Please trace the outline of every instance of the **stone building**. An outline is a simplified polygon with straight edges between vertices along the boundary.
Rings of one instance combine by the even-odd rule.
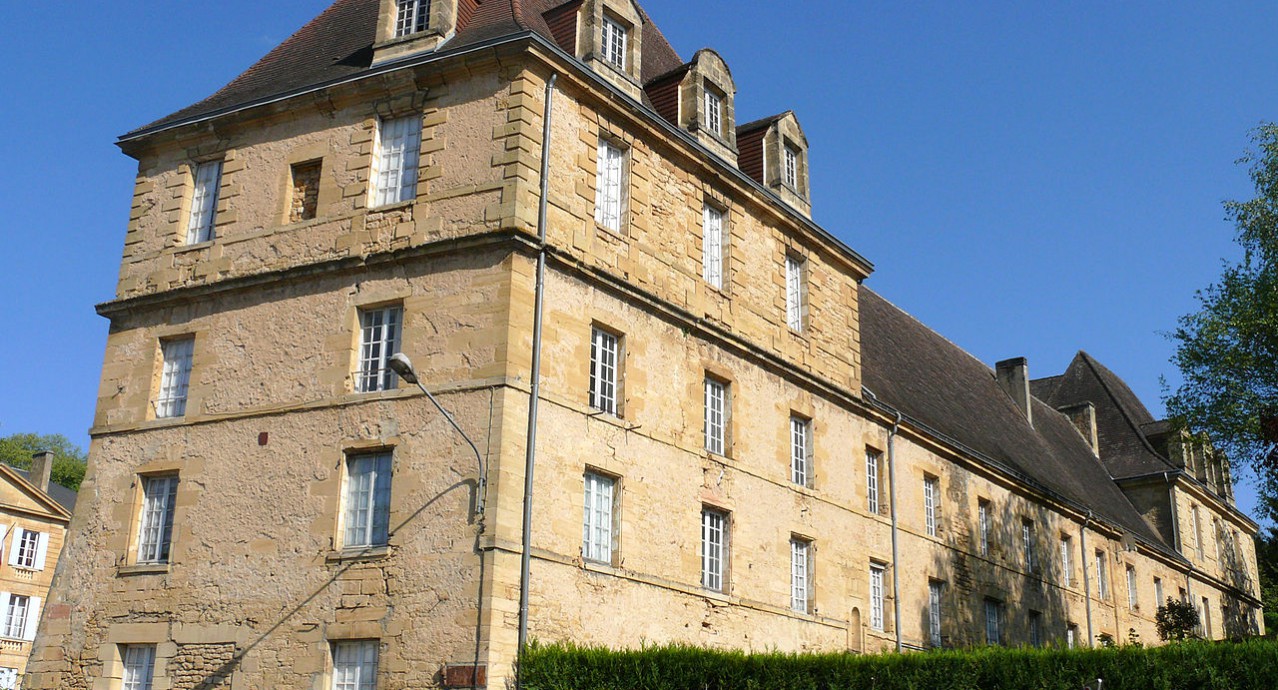
[[[1180,595],[1207,607],[1210,637],[1258,630],[1252,522],[1234,508],[1220,460],[1154,422],[1122,382],[1083,354],[1063,376],[1031,382],[1022,359],[989,369],[864,286],[873,265],[812,220],[806,135],[792,111],[737,126],[738,93],[726,62],[710,49],[683,60],[632,0],[340,0],[218,93],[119,139],[139,165],[116,297],[98,308],[111,322],[85,488],[34,653],[27,688],[407,688],[506,684],[518,649],[528,438],[536,431],[527,622],[531,638],[626,646],[669,641],[748,649],[879,651],[973,644],[1087,644],[1103,633],[1152,641],[1157,600]],[[474,451],[422,393],[388,368],[398,350],[476,446]]]
[[[31,470],[23,470],[0,464],[0,690],[17,688],[26,669],[44,602],[47,598],[76,499],[77,493],[50,480],[54,456],[50,451],[34,454]]]

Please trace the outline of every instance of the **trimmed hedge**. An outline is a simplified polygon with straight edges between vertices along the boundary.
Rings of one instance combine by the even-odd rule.
[[[745,653],[677,645],[626,651],[579,647],[571,644],[531,645],[524,661],[523,690],[989,690],[996,689],[1077,690],[1096,686],[1096,679],[1103,679],[1104,690],[1278,690],[1278,642],[1256,639],[1237,643],[1187,642],[1158,647],[1125,647],[1092,650],[982,648],[896,655]]]

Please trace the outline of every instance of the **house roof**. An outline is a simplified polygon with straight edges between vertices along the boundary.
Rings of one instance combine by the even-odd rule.
[[[1054,408],[1090,402],[1095,406],[1100,459],[1115,478],[1120,479],[1177,469],[1170,462],[1156,451],[1148,439],[1147,431],[1160,429],[1158,422],[1124,381],[1085,352],[1079,351],[1062,375],[1032,382],[1033,394]]]
[[[380,0],[337,0],[336,2],[229,83],[207,98],[129,133],[125,137],[144,131],[210,115],[272,97],[283,95],[355,76],[371,68]],[[491,39],[531,31],[555,41],[543,13],[576,0],[479,0],[472,13],[461,13],[456,34],[441,47],[441,52],[467,47]],[[646,82],[685,64],[640,6],[644,22],[641,79]]]
[[[39,502],[47,503],[51,502],[57,504],[69,514],[73,512],[78,496],[77,492],[54,482],[50,482],[48,491],[42,492],[31,482],[29,470],[19,469],[6,464],[0,463],[0,476],[7,472],[19,478],[25,486],[10,479],[9,481],[28,493],[34,492]]]
[[[1090,507],[1098,516],[1150,542],[1166,546],[1135,509],[1070,421],[1043,401],[1033,398],[1033,426],[999,385],[991,368],[867,288],[860,288],[861,335],[864,385],[881,401],[897,409],[916,424],[999,465],[1030,484],[1051,491],[1077,505]]]

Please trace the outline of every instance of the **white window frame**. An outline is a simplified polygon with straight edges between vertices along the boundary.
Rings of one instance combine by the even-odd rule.
[[[925,517],[925,529],[928,536],[934,537],[938,536],[938,525],[937,512],[939,492],[939,479],[925,474],[923,484],[923,490]]]
[[[723,290],[724,274],[723,211],[706,202],[703,206],[703,278],[707,284],[716,289]]]
[[[1164,592],[1162,579],[1156,576],[1153,579],[1154,584],[1156,609],[1165,605]]]
[[[20,527],[16,527],[13,531],[13,536],[8,561],[9,565],[17,569],[39,571],[44,569],[47,555],[49,534]],[[1,542],[4,534],[0,534]]]
[[[345,485],[343,489],[343,514],[342,547],[346,549],[360,549],[384,546],[388,543],[390,528],[390,509],[393,475],[393,457],[391,451],[372,453],[349,454],[346,459]]]
[[[194,182],[188,218],[186,245],[193,245],[216,240],[216,211],[219,199],[223,161],[215,160],[196,164],[193,169]]]
[[[172,537],[178,478],[177,474],[164,476],[142,476],[143,499],[138,534],[137,562],[143,564],[160,564],[170,562]]]
[[[884,580],[886,569],[886,565],[872,562],[869,567],[870,613],[870,626],[874,631],[885,631],[884,596]]]
[[[122,670],[122,677],[121,686],[122,690],[152,690],[153,684],[156,650],[156,644],[130,644],[121,646]]]
[[[1095,554],[1097,585],[1097,590],[1099,598],[1103,600],[1107,600],[1109,595],[1108,588],[1107,565],[1107,558],[1103,551],[1098,550]]]
[[[408,116],[388,119],[379,119],[370,177],[370,193],[369,204],[373,209],[415,200],[418,180],[422,132],[422,121],[420,113]]]
[[[620,416],[619,405],[621,353],[621,336],[596,326],[592,326],[588,396],[590,407],[615,416]]]
[[[1209,597],[1203,596],[1200,612],[1201,625],[1204,639],[1212,639],[1213,633],[1211,619],[1211,610]]]
[[[601,138],[598,145],[597,156],[596,199],[595,220],[598,225],[616,233],[621,232],[626,193],[626,149],[606,139]]]
[[[1137,580],[1135,569],[1132,565],[1126,565],[1126,572],[1128,603],[1129,610],[1136,610],[1138,603]]]
[[[880,499],[880,475],[881,455],[878,451],[867,449],[866,456],[867,511],[873,514],[880,514],[882,505]]]
[[[604,61],[622,71],[626,71],[628,44],[628,33],[625,27],[619,22],[606,15],[602,17],[601,38],[601,55]]]
[[[928,611],[929,621],[929,642],[934,649],[943,646],[942,629],[942,602],[944,591],[944,582],[937,580],[929,580],[929,607]]]
[[[1031,573],[1035,573],[1037,562],[1035,544],[1034,525],[1034,521],[1027,519],[1022,519],[1023,556],[1026,572]]]
[[[332,690],[376,690],[380,651],[380,643],[376,640],[344,640],[331,643],[332,670]]]
[[[783,146],[783,183],[794,191],[798,192],[799,160],[800,154],[797,148],[787,142]]]
[[[794,484],[809,488],[813,486],[814,482],[812,424],[811,420],[793,414],[790,418],[791,460],[791,480]]]
[[[990,553],[990,511],[991,505],[989,501],[984,499],[978,499],[978,532],[980,555],[988,557]]]
[[[26,632],[29,625],[29,619],[32,608],[32,597],[14,593],[4,593],[3,602],[4,608],[3,630],[0,630],[0,635],[9,639],[26,639]]]
[[[582,557],[586,560],[609,564],[613,564],[616,545],[616,478],[594,471],[587,470],[584,475],[583,528]]]
[[[1073,585],[1072,546],[1072,537],[1063,534],[1060,538],[1060,552],[1062,575],[1062,585],[1068,587]]]
[[[180,338],[161,340],[162,366],[160,386],[155,406],[156,418],[175,418],[185,416],[193,364],[194,344],[195,340],[194,335]]]
[[[992,645],[1003,645],[1004,614],[1002,602],[988,598],[984,600],[986,643]]]
[[[388,365],[391,357],[400,350],[402,344],[403,318],[403,306],[397,304],[374,308],[359,309],[358,313],[360,333],[358,369],[356,375],[356,392],[365,393],[396,389],[399,378]]]
[[[426,31],[429,27],[429,16],[431,8],[431,0],[397,0],[397,13],[395,33],[395,37],[402,37]]]
[[[727,424],[728,420],[729,398],[729,384],[707,375],[704,379],[704,429],[705,451],[719,455],[726,455]]]
[[[11,667],[0,667],[0,690],[17,690],[19,677],[17,668]]]
[[[1074,624],[1068,624],[1066,631],[1066,645],[1068,649],[1074,649],[1077,645],[1078,626]]]
[[[701,512],[701,586],[706,589],[718,592],[726,592],[726,567],[729,555],[730,515],[724,511],[704,505]]]
[[[787,325],[791,331],[802,332],[805,326],[807,311],[807,294],[806,277],[807,261],[802,258],[787,253],[785,257],[786,301],[786,313]]]
[[[1196,550],[1199,561],[1205,559],[1204,539],[1201,525],[1199,505],[1192,505],[1192,519],[1196,542]]]
[[[706,129],[716,136],[722,136],[722,121],[723,99],[707,85],[705,89],[704,105]]]
[[[812,586],[812,543],[808,540],[795,536],[790,539],[791,553],[791,595],[790,606],[793,611],[804,613],[809,613],[811,608]]]

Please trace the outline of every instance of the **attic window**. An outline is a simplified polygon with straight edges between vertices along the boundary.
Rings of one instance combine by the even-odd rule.
[[[430,0],[397,0],[397,15],[395,37],[401,37],[425,31],[428,27],[431,4]]]
[[[797,190],[797,177],[799,153],[795,147],[787,143],[785,146],[784,157],[784,184],[792,189]]]
[[[626,66],[627,33],[625,28],[615,20],[605,16],[602,22],[602,34],[601,47],[604,60],[621,70],[625,70]]]
[[[722,136],[722,98],[708,87],[705,89],[705,119],[706,129],[717,136]]]

